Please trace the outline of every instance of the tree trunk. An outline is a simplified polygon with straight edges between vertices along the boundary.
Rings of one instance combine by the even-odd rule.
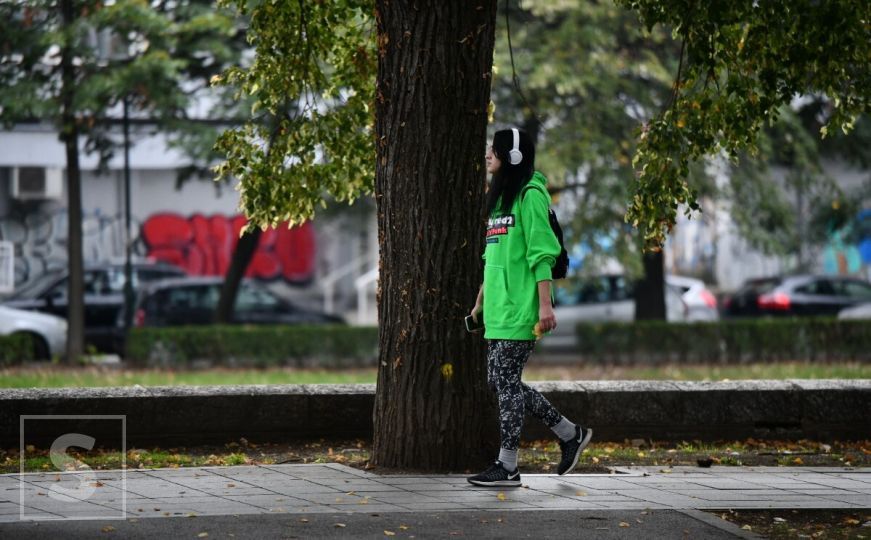
[[[75,363],[84,352],[84,310],[82,230],[81,179],[78,155],[78,129],[74,110],[75,76],[73,62],[73,43],[65,42],[61,54],[62,86],[61,92],[62,110],[61,139],[65,144],[68,192],[68,259],[69,277],[68,281],[67,342],[67,363]],[[72,0],[62,0],[61,5],[64,29],[69,29],[74,22],[75,14]]]
[[[379,229],[380,271],[378,312],[380,353],[374,416],[373,463],[382,466],[434,471],[463,470],[480,467],[495,456],[498,440],[495,402],[486,384],[485,344],[480,336],[465,333],[463,318],[470,311],[481,283],[484,230],[484,160],[496,7],[495,1],[435,0],[417,2],[378,0],[376,5],[379,57],[376,96],[376,197]]]
[[[644,278],[635,285],[635,320],[666,320],[664,265],[663,251],[659,250],[655,252],[645,252],[643,256]]]
[[[258,226],[247,230],[241,237],[237,243],[222,287],[220,297],[215,316],[215,323],[227,323],[231,322],[239,285],[257,249],[262,232]]]

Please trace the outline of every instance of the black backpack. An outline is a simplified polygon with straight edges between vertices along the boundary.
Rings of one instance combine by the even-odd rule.
[[[549,208],[548,216],[551,228],[558,240],[561,249],[552,269],[552,279],[562,279],[566,277],[569,264],[569,258],[566,250],[564,246],[563,232],[553,208]],[[539,189],[538,185],[529,185],[523,189],[521,196],[521,203],[523,197],[528,189]]]

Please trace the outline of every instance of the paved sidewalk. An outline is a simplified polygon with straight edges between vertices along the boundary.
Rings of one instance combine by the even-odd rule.
[[[338,464],[315,465],[277,465],[135,470],[93,471],[95,477],[84,483],[88,491],[73,493],[74,499],[59,495],[53,486],[70,489],[86,478],[82,473],[37,473],[0,475],[0,524],[23,520],[135,518],[214,515],[352,513],[366,514],[408,512],[512,510],[647,510],[805,508],[871,508],[871,468],[857,469],[838,468],[718,467],[707,469],[688,467],[644,467],[620,469],[623,474],[597,475],[551,475],[523,474],[523,488],[479,488],[469,485],[462,475],[378,475]]]

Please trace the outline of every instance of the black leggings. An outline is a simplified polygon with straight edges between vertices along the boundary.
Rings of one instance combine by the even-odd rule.
[[[552,427],[559,423],[562,417],[558,410],[538,392],[521,381],[522,370],[535,345],[535,341],[517,340],[488,340],[488,384],[497,396],[500,412],[501,447],[507,450],[518,450],[525,410],[542,421],[549,427]]]

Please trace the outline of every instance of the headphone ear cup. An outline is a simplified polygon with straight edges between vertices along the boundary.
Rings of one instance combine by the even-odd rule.
[[[510,163],[513,165],[517,165],[522,161],[523,157],[522,152],[515,149],[509,150]]]

